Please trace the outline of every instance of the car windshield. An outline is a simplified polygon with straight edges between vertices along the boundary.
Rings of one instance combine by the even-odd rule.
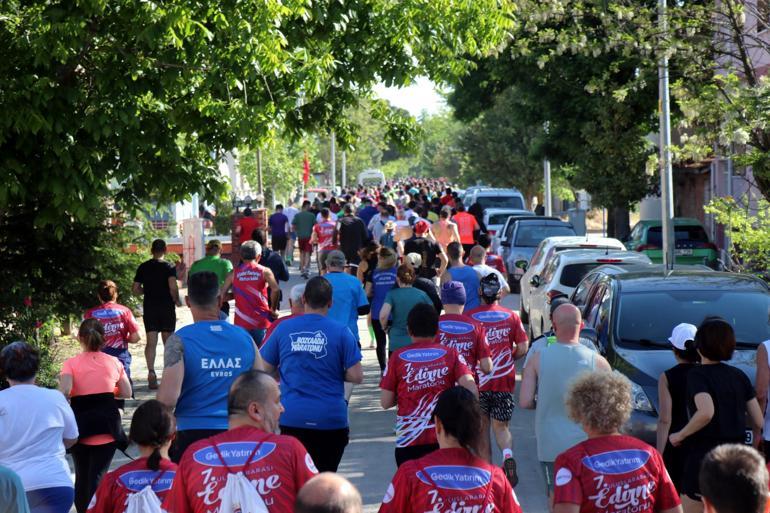
[[[481,206],[483,209],[494,208],[524,209],[522,198],[518,196],[478,196],[476,200]],[[505,220],[501,221],[505,223]],[[493,224],[490,220],[490,224]]]
[[[617,325],[620,344],[638,344],[668,347],[668,338],[673,328],[680,323],[689,323],[697,326],[708,316],[717,315],[729,321],[734,328],[737,342],[754,346],[770,338],[770,294],[759,292],[719,290],[680,290],[678,291],[631,293],[625,294],[621,297]]]
[[[574,236],[575,232],[573,228],[569,226],[559,225],[522,224],[518,229],[516,237],[515,246],[520,247],[535,247],[547,237],[562,236]]]
[[[505,223],[508,218],[513,214],[509,213],[500,213],[498,214],[493,214],[489,216],[489,219],[487,224],[492,225],[501,225]]]
[[[684,241],[705,243],[709,242],[708,236],[703,228],[697,225],[691,225],[687,226],[675,226],[675,237],[676,241]],[[647,244],[653,245],[662,246],[662,228],[658,226],[659,227],[650,227],[647,234]]]

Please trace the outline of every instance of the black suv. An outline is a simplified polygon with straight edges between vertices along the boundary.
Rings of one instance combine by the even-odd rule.
[[[659,269],[631,272],[605,272],[600,268],[586,276],[571,297],[582,313],[586,327],[581,335],[594,342],[616,372],[620,372],[631,380],[634,410],[626,432],[655,445],[658,401],[657,381],[661,373],[676,364],[668,338],[673,328],[680,323],[690,323],[697,326],[708,316],[717,315],[726,319],[735,329],[738,347],[730,363],[744,371],[754,381],[757,345],[770,338],[770,290],[764,282],[750,275],[696,270],[676,270],[666,273]]]

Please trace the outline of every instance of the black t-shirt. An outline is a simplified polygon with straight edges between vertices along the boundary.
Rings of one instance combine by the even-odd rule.
[[[176,270],[175,266],[168,262],[162,260],[150,259],[139,266],[135,275],[134,282],[142,284],[144,292],[144,297],[143,301],[144,305],[161,306],[174,306],[174,301],[170,292],[168,278],[172,277],[176,278]]]
[[[339,226],[338,234],[341,250],[349,261],[354,259],[358,262],[357,254],[358,250],[363,247],[365,243],[369,238],[367,229],[363,222],[360,218],[353,216],[344,216],[338,219]]]
[[[426,293],[432,302],[435,309],[440,314],[443,308],[443,307],[439,294],[438,296],[437,287],[432,280],[421,277],[417,277],[413,285],[414,288],[421,290]]]
[[[670,430],[671,434],[679,431],[689,422],[688,407],[688,396],[687,381],[690,370],[695,367],[695,364],[689,363],[681,363],[665,371],[668,387],[672,400],[671,425]]]
[[[432,278],[436,276],[436,268],[437,256],[440,251],[439,245],[435,242],[423,237],[411,237],[404,242],[404,254],[417,253],[421,255],[422,259],[422,264],[418,271],[418,275],[427,278]]]
[[[755,391],[749,379],[743,371],[726,364],[721,363],[709,365],[701,365],[693,367],[687,375],[687,394],[688,408],[691,416],[696,412],[694,397],[700,393],[708,393],[713,400],[715,409],[713,418],[704,428],[689,437],[689,442],[693,447],[708,448],[725,443],[740,443],[744,440],[747,425],[746,410],[746,403],[755,397]]]

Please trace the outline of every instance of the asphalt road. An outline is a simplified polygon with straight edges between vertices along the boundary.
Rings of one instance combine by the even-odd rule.
[[[387,487],[396,469],[394,457],[394,444],[395,410],[383,411],[379,404],[379,381],[380,375],[374,350],[369,348],[369,336],[364,318],[358,322],[363,349],[365,381],[354,389],[350,407],[351,441],[345,452],[339,472],[352,481],[362,494],[366,512],[376,512]],[[511,429],[514,441],[514,453],[517,460],[520,482],[515,490],[525,513],[547,513],[547,505],[541,473],[536,454],[536,443],[534,435],[534,412],[515,409],[511,423]],[[146,379],[146,366],[143,354],[144,333],[141,342],[132,351],[133,356],[132,371],[135,381],[136,400],[127,402],[126,430],[134,409],[141,401],[154,397],[154,393],[148,390]],[[177,309],[177,328],[193,322],[187,307]],[[292,285],[305,281],[297,274],[296,267],[291,270],[290,282],[281,284],[286,299]],[[503,305],[518,310],[518,295],[512,295],[503,299]],[[113,461],[112,469],[129,461],[121,453],[117,453]],[[495,461],[499,464],[502,456],[493,443]],[[158,362],[162,368],[162,348],[159,348]],[[288,309],[287,299],[281,307]]]

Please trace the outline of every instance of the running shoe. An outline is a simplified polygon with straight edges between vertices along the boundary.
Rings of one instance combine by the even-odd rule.
[[[158,388],[158,382],[157,377],[155,372],[149,372],[148,375],[148,388],[151,390],[157,390]]]
[[[513,456],[504,460],[502,467],[505,475],[512,487],[516,487],[519,481],[517,473],[517,466]]]

